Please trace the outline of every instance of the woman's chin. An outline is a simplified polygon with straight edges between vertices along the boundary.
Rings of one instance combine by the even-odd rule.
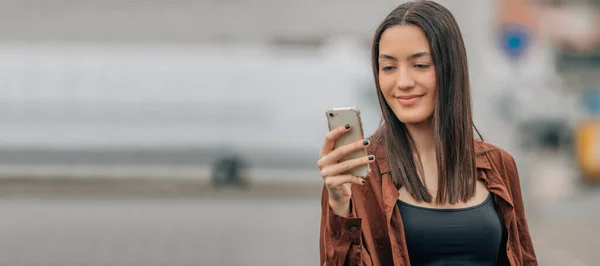
[[[416,119],[413,118],[409,119],[403,119],[405,120],[400,119],[401,122],[407,126],[411,126],[420,125],[424,124],[426,121],[426,119]]]
[[[396,116],[399,121],[408,126],[409,125],[417,125],[422,124],[430,120],[431,116],[432,115],[427,115],[423,113],[419,112],[413,112],[415,111],[411,112],[398,112],[402,115],[396,114]]]

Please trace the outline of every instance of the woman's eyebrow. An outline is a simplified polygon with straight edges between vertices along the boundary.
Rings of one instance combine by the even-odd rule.
[[[408,59],[415,59],[427,56],[431,56],[429,52],[417,52],[419,53],[415,53],[409,56]],[[396,57],[386,54],[383,53],[379,55],[380,60],[381,59],[387,59],[395,61],[399,61],[398,60]]]

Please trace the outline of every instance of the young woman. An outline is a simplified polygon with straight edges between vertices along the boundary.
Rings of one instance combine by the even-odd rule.
[[[372,63],[378,98],[383,116],[382,124],[370,139],[333,149],[335,140],[353,128],[341,127],[333,130],[327,134],[318,164],[325,183],[322,196],[322,212],[320,236],[320,258],[323,265],[538,265],[528,228],[515,161],[512,156],[502,149],[475,139],[472,117],[469,79],[466,53],[460,30],[452,14],[445,7],[430,1],[419,1],[402,4],[391,12],[376,30],[372,48]],[[362,164],[369,164],[372,170],[367,179],[341,173]],[[340,163],[337,161],[348,153],[366,146],[370,156]]]

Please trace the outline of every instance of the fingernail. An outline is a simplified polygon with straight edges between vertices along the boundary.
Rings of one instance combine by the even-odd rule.
[[[373,155],[369,155],[368,158],[370,161],[374,160],[374,156]]]
[[[365,181],[364,179],[360,181],[364,184],[366,183],[366,180]]]
[[[368,140],[364,140],[363,143],[364,146],[366,146],[370,143],[369,142]]]
[[[350,124],[346,124],[345,127],[345,129],[349,129],[350,128]]]

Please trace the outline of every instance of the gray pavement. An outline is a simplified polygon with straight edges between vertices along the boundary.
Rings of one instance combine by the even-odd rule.
[[[0,221],[0,265],[59,265],[63,266],[122,265],[216,265],[318,265],[318,241],[317,237],[319,216],[317,200],[305,198],[288,199],[266,198],[221,198],[217,199],[195,198],[115,198],[111,199],[91,198],[4,198],[0,207],[3,217]]]
[[[248,195],[233,192],[228,195],[219,194],[191,197],[180,197],[166,196],[161,197],[87,196],[3,197],[0,204],[0,265],[17,266],[59,265],[63,266],[128,265],[205,265],[209,266],[250,265],[318,265],[318,230],[320,213],[318,191],[314,195],[289,197]],[[578,204],[566,206],[555,206],[550,210],[532,215],[530,225],[541,265],[599,265],[600,253],[595,250],[600,239],[598,216],[578,214],[588,213],[600,198],[580,199]],[[571,219],[551,219],[555,214],[567,213]]]

